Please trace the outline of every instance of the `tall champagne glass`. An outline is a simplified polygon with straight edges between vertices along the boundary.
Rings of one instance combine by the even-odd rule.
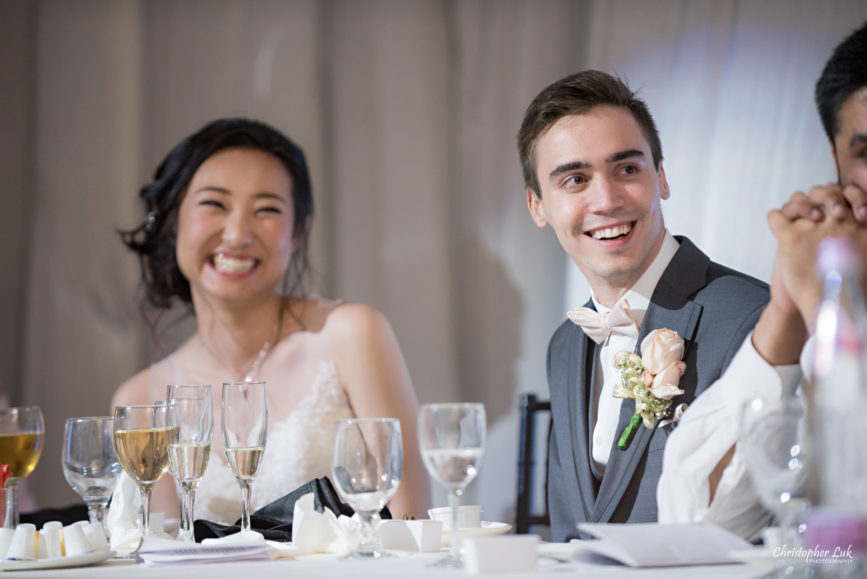
[[[175,408],[175,417],[178,430],[178,441],[169,446],[170,472],[177,481],[180,488],[180,522],[178,539],[184,542],[195,542],[193,529],[195,493],[207,467],[211,449],[213,433],[213,410],[211,385],[168,385],[166,401]]]
[[[356,511],[361,521],[361,535],[358,547],[348,558],[379,558],[387,555],[382,550],[381,542],[371,526],[372,517],[382,509],[398,488],[402,474],[403,455],[402,450],[402,440],[399,420],[390,418],[370,418],[366,419],[346,419],[336,421],[332,471],[337,490],[346,502]]]
[[[222,389],[222,425],[227,461],[241,488],[242,500],[241,533],[250,532],[250,496],[252,483],[264,454],[267,434],[268,412],[266,382],[245,381],[241,382],[224,383]]]
[[[142,505],[142,541],[150,535],[149,517],[151,492],[155,483],[167,471],[169,464],[169,445],[176,443],[179,429],[175,426],[174,409],[171,405],[161,403],[150,405],[117,406],[115,410],[114,427],[114,438],[115,450],[123,470],[135,481],[141,493]]]
[[[462,567],[458,511],[463,490],[478,474],[485,447],[486,421],[484,405],[476,403],[448,403],[422,405],[419,416],[419,444],[424,463],[430,475],[449,490],[449,504],[451,508],[450,555],[435,564],[439,566]]]
[[[18,524],[19,518],[16,486],[33,471],[40,457],[44,442],[44,421],[40,408],[36,406],[12,407],[0,409],[0,464],[6,464],[11,476],[6,482],[6,501],[3,527],[13,528]]]
[[[62,468],[67,481],[75,492],[81,496],[87,505],[90,522],[104,523],[104,514],[120,476],[121,467],[113,446],[114,418],[106,416],[94,417],[68,418],[65,424],[62,457]]]

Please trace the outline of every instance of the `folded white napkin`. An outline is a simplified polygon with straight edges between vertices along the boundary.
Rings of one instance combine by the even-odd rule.
[[[141,505],[141,494],[136,484],[127,474],[123,472],[113,494],[108,512],[105,520],[110,539],[111,549],[119,552],[132,551],[138,547],[142,534]],[[172,539],[164,530],[164,518],[162,513],[150,512],[150,530],[152,536]]]
[[[322,513],[317,512],[314,506],[314,497],[311,492],[299,498],[295,504],[293,514],[292,543],[301,555],[317,553],[328,553],[340,555],[346,555],[357,547],[359,539],[359,523],[356,515],[351,518],[342,515],[338,518],[330,509],[325,508]]]
[[[342,515],[338,517],[327,507],[322,513],[316,512],[313,493],[309,493],[299,498],[295,503],[293,513],[292,542],[288,543],[266,540],[262,534],[255,531],[237,533],[218,538],[204,539],[201,544],[205,546],[266,544],[271,558],[291,558],[296,556],[323,553],[342,555],[349,553],[356,548],[359,538],[357,517],[350,518]]]
[[[262,534],[253,530],[236,533],[217,538],[208,538],[201,541],[201,544],[206,545],[241,545],[266,543],[266,540]]]
[[[731,551],[750,549],[751,545],[740,537],[720,527],[708,523],[662,524],[652,523],[612,524],[579,523],[578,528],[595,536],[598,540],[576,542],[576,558],[587,558],[587,554],[599,554],[631,567],[647,567],[718,564],[736,562]]]

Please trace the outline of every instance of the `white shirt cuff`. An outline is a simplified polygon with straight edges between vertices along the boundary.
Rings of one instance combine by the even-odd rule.
[[[794,393],[801,381],[801,367],[797,364],[773,366],[764,360],[752,344],[752,332],[749,333],[721,379],[699,397],[696,402],[711,391],[720,382],[725,382],[725,392],[714,392],[714,398],[722,396],[730,415],[736,418],[738,425],[744,404],[757,398],[761,398],[770,401],[779,399],[783,393]]]

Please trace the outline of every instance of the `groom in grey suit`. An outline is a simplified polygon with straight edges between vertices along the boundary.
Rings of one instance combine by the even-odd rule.
[[[593,294],[579,318],[596,317],[596,329],[586,331],[569,319],[558,328],[549,345],[547,367],[553,422],[548,451],[548,499],[554,540],[563,541],[580,535],[575,525],[582,522],[655,522],[657,518],[657,488],[666,440],[677,423],[655,424],[653,430],[641,426],[625,451],[617,448],[618,438],[635,412],[635,400],[611,397],[620,376],[612,368],[613,355],[622,350],[636,351],[648,332],[665,327],[683,337],[685,370],[678,387],[684,392],[672,400],[672,408],[689,403],[722,375],[758,320],[769,296],[766,284],[710,261],[690,240],[667,233],[660,204],[670,193],[662,163],[661,146],[655,124],[646,106],[621,80],[599,71],[585,71],[560,80],[543,90],[527,108],[518,138],[529,211],[538,227],[551,226],[561,245],[587,279]]]

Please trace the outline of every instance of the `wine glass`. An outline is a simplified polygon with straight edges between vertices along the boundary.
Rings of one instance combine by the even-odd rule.
[[[5,513],[3,527],[14,528],[19,522],[18,504],[15,487],[33,471],[40,457],[44,442],[44,420],[39,406],[29,406],[27,407],[11,407],[0,409],[0,464],[6,464],[11,476],[6,482],[5,494],[6,498]]]
[[[169,445],[177,442],[178,430],[174,416],[175,407],[162,403],[157,404],[122,406],[115,407],[114,428],[114,440],[115,450],[122,468],[136,483],[141,493],[142,505],[142,543],[150,534],[150,500],[153,486],[169,467]]]
[[[421,407],[419,417],[419,444],[424,463],[430,475],[449,490],[449,504],[451,509],[450,554],[435,565],[449,567],[462,567],[458,511],[463,490],[477,476],[484,452],[486,431],[486,421],[484,405],[476,403],[448,403],[444,404],[428,404]]]
[[[807,470],[805,440],[805,409],[801,400],[791,395],[785,395],[776,401],[758,398],[746,403],[742,413],[741,430],[738,443],[743,452],[753,485],[762,504],[774,513],[780,524],[781,537],[788,550],[797,549],[802,545],[798,528],[806,503],[804,499]],[[775,572],[769,576],[783,577],[798,572],[793,563],[780,556]]]
[[[371,523],[373,516],[379,513],[398,488],[402,474],[402,438],[399,420],[391,418],[365,418],[361,419],[343,419],[335,422],[335,432],[332,471],[337,490],[343,498],[357,513],[361,521],[361,533],[358,548],[346,557],[356,559],[380,558],[388,555],[383,552],[380,539],[374,531]]]
[[[94,417],[68,418],[65,423],[62,456],[62,467],[65,478],[74,491],[80,495],[88,506],[89,521],[104,524],[104,514],[120,476],[121,467],[113,446],[114,418],[106,416]]]
[[[193,528],[195,495],[196,489],[206,470],[211,450],[213,431],[213,410],[211,385],[168,385],[166,401],[175,407],[175,424],[178,428],[178,442],[169,445],[169,454],[170,460],[169,471],[177,481],[180,489],[180,522],[178,540],[185,542],[195,542]]]
[[[267,434],[268,414],[266,382],[245,381],[241,382],[224,383],[222,387],[222,425],[227,461],[241,488],[242,500],[241,533],[251,532],[250,521],[250,500],[251,486],[260,464],[265,448]]]

